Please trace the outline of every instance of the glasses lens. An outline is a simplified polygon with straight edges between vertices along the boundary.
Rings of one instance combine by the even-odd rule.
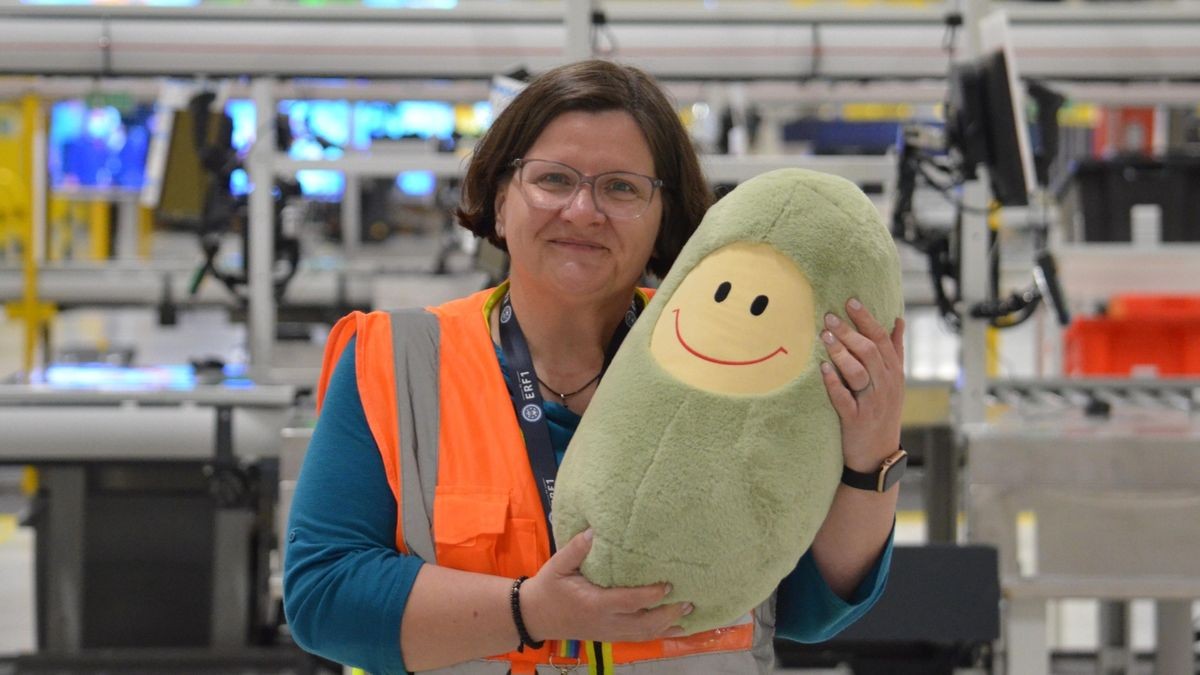
[[[546,160],[522,160],[520,167],[519,181],[526,196],[534,207],[552,209],[563,208],[575,195],[583,176],[576,170],[566,165]],[[646,176],[625,172],[610,172],[598,176],[588,182],[593,183],[593,197],[599,210],[612,218],[636,218],[646,211],[652,200],[655,187],[654,181]]]
[[[553,162],[541,160],[528,160],[521,163],[520,181],[526,195],[537,208],[560,208],[575,194],[581,176],[569,167]]]
[[[595,194],[604,212],[613,217],[630,218],[639,216],[646,210],[653,196],[654,184],[649,178],[636,174],[620,172],[599,175],[595,182]]]

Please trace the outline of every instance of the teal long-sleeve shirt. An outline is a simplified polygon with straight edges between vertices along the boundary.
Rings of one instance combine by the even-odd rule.
[[[397,552],[394,542],[397,509],[377,447],[368,426],[357,388],[353,339],[343,352],[330,379],[320,415],[297,484],[289,518],[284,575],[284,608],[293,637],[302,648],[331,660],[382,675],[407,673],[399,646],[401,620],[412,587],[423,560]],[[819,642],[829,639],[863,615],[883,593],[893,547],[891,537],[880,558],[848,602],[835,595],[822,578],[809,552],[804,554],[794,571],[781,582],[777,597],[777,636],[801,642]],[[547,401],[546,412],[559,462],[580,418],[565,407]]]

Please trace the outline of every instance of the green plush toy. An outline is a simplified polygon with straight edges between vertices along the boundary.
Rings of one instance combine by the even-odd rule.
[[[740,185],[711,208],[614,359],[573,438],[558,475],[552,513],[558,546],[590,526],[595,537],[581,572],[594,583],[611,588],[670,582],[674,590],[663,602],[692,601],[695,610],[681,624],[690,633],[730,624],[767,598],[810,545],[831,504],[842,470],[840,421],[827,396],[818,366],[827,355],[818,337],[827,311],[845,317],[844,303],[858,297],[889,332],[903,309],[897,250],[875,207],[854,184],[838,177],[800,169],[783,169],[760,175]]]

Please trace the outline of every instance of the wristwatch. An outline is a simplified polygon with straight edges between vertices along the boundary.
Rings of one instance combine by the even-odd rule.
[[[851,487],[864,490],[881,493],[885,492],[898,482],[906,469],[909,454],[901,447],[883,461],[877,472],[869,473],[856,472],[848,467],[843,468],[841,482]]]

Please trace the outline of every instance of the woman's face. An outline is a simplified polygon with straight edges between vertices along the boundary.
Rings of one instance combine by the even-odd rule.
[[[653,198],[643,214],[635,218],[614,218],[599,210],[588,185],[583,184],[570,200],[561,208],[538,208],[527,199],[514,172],[498,193],[495,206],[497,234],[505,240],[511,257],[512,284],[532,286],[579,300],[601,299],[620,294],[628,294],[637,282],[650,257],[662,218],[661,188],[653,191]],[[548,160],[564,164],[587,176],[619,171],[657,178],[650,148],[633,117],[624,111],[574,112],[562,113],[549,124],[523,156],[523,160]]]

